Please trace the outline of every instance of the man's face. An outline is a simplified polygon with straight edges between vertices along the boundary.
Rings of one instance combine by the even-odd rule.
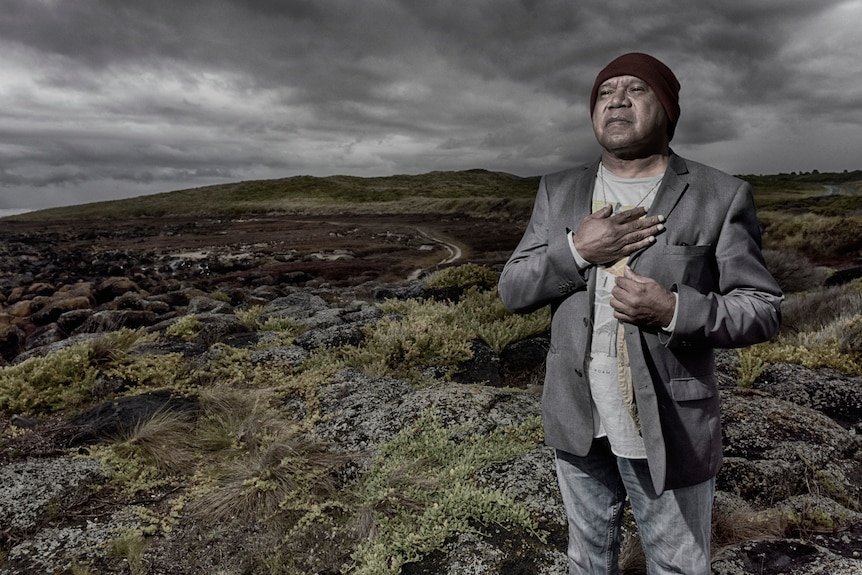
[[[592,117],[593,128],[599,144],[606,150],[623,158],[632,157],[640,157],[664,150],[668,144],[667,125],[668,121],[666,113],[655,93],[645,81],[633,76],[617,76],[609,79],[599,86],[596,102]]]

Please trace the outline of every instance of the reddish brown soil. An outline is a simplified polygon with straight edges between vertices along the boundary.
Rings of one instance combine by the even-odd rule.
[[[505,262],[519,240],[524,224],[480,219],[430,215],[380,216],[290,216],[284,215],[235,220],[180,218],[40,222],[0,221],[4,243],[14,242],[29,246],[43,257],[47,251],[57,252],[56,259],[81,259],[119,253],[158,259],[170,255],[186,256],[197,253],[224,258],[251,256],[256,270],[279,275],[296,272],[341,285],[379,281],[388,282],[403,280],[420,269],[432,270],[451,257],[452,245],[460,248],[461,256],[455,263],[471,262],[493,266]]]

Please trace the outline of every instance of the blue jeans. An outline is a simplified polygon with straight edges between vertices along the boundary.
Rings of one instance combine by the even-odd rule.
[[[568,558],[570,575],[617,575],[623,507],[628,494],[646,557],[648,575],[680,574],[685,575],[706,575],[710,574],[710,546],[711,520],[715,483],[714,479],[689,487],[666,491],[656,496],[646,461],[620,458],[612,454],[606,438],[594,440],[590,454],[581,457],[557,450],[556,455],[557,475],[568,519],[569,531]]]

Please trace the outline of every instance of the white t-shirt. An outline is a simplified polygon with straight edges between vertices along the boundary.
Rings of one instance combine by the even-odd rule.
[[[588,361],[588,381],[590,386],[594,419],[594,433],[596,437],[607,436],[613,452],[618,456],[628,458],[646,458],[644,442],[631,412],[622,399],[618,357],[619,321],[615,319],[609,303],[616,276],[622,274],[628,257],[612,264],[596,267],[597,276],[594,309],[592,344]],[[616,213],[638,206],[649,208],[663,176],[627,179],[616,176],[600,167],[593,194],[592,211],[597,211],[609,203],[613,205]]]

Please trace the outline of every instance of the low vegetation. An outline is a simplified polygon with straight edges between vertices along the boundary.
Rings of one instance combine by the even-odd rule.
[[[193,315],[182,317],[159,336],[126,329],[105,333],[51,355],[0,368],[0,408],[5,412],[43,415],[62,411],[70,413],[111,397],[100,395],[98,380],[117,377],[126,382],[130,396],[152,388],[196,398],[197,411],[164,411],[140,422],[128,432],[88,451],[111,471],[112,480],[105,489],[130,502],[155,492],[178,492],[171,505],[159,511],[141,506],[141,516],[149,527],[117,537],[107,555],[124,558],[133,570],[139,569],[143,541],[156,533],[169,533],[181,516],[193,516],[202,530],[254,527],[259,565],[273,573],[343,565],[353,573],[397,573],[401,565],[439,549],[451,534],[492,525],[521,529],[538,538],[544,537],[522,504],[474,482],[474,474],[483,467],[529,451],[542,442],[541,423],[537,417],[524,424],[501,428],[489,435],[476,434],[466,427],[444,427],[432,411],[380,447],[357,481],[340,478],[357,454],[341,453],[307,435],[318,418],[316,390],[343,367],[355,367],[374,375],[398,377],[423,385],[428,367],[447,368],[471,357],[470,341],[485,337],[498,349],[516,339],[548,329],[548,312],[516,317],[503,309],[496,294],[496,274],[481,266],[467,265],[442,271],[426,280],[433,289],[452,290],[458,297],[442,301],[390,300],[379,304],[385,317],[367,328],[363,344],[320,349],[299,368],[253,365],[248,352],[219,344],[211,345],[207,363],[191,371],[178,354],[153,355],[135,352],[140,344],[152,344],[157,339],[190,341],[200,336],[200,321]],[[241,322],[256,329],[276,329],[287,343],[300,332],[297,322],[260,322],[261,309],[240,310]],[[278,406],[291,397],[301,398],[307,407],[303,420],[288,420]],[[323,533],[341,543],[330,547],[334,556],[321,555],[318,542]]]
[[[862,280],[857,279],[843,286],[814,288],[808,291],[788,294],[782,306],[782,327],[780,333],[773,341],[740,350],[741,368],[741,385],[750,386],[765,366],[771,362],[793,363],[812,368],[829,367],[849,374],[862,376]]]
[[[52,354],[0,369],[0,411],[27,414],[70,413],[109,398],[97,384],[101,377],[124,380],[129,395],[156,388],[197,399],[196,414],[168,410],[142,422],[130,432],[90,451],[113,475],[105,490],[130,502],[155,493],[174,493],[167,505],[139,509],[149,527],[119,535],[107,553],[128,562],[130,572],[141,572],[141,557],[149,536],[170,532],[182,516],[196,518],[199,542],[239,537],[256,572],[321,572],[333,566],[358,574],[398,573],[402,565],[438,551],[453,533],[480,530],[495,524],[541,539],[544,535],[520,502],[476,484],[475,473],[483,467],[525,453],[542,442],[541,421],[533,420],[483,435],[466,428],[444,426],[432,411],[379,448],[361,469],[356,455],[312,439],[308,432],[320,419],[316,391],[343,367],[357,368],[370,375],[395,377],[420,386],[428,382],[428,368],[456,366],[471,356],[471,342],[480,338],[499,353],[510,343],[549,329],[548,309],[520,317],[506,312],[496,292],[496,273],[482,266],[468,265],[443,270],[425,280],[427,289],[454,296],[432,300],[389,300],[379,304],[384,318],[365,328],[363,343],[317,350],[300,367],[254,365],[249,352],[220,344],[211,346],[206,364],[192,370],[178,353],[156,356],[134,353],[136,347],[159,338],[188,341],[200,336],[201,324],[193,315],[181,319],[160,336],[125,329],[107,333]],[[751,386],[769,362],[790,362],[862,375],[862,284],[858,280],[839,287],[824,287],[835,257],[862,250],[862,217],[854,199],[842,199],[845,210],[837,214],[839,200],[822,200],[824,183],[814,178],[780,179],[751,176],[759,197],[768,262],[787,293],[782,331],[773,341],[740,351],[740,385]],[[528,213],[537,180],[479,171],[452,174],[363,179],[340,177],[249,182],[29,214],[33,218],[156,216],[177,211],[177,205],[207,206],[209,212],[239,215],[256,211],[362,209],[379,210],[383,201],[395,214],[419,209],[463,211],[467,206],[488,216],[522,218]],[[275,331],[286,344],[303,330],[297,321],[261,321],[261,307],[237,311],[240,321],[250,329]],[[279,408],[290,399],[301,399],[305,407],[302,419],[287,420]],[[853,172],[839,185],[858,191],[860,174]],[[814,517],[796,517],[797,525],[808,525]],[[87,573],[86,566],[75,564],[74,572]]]
[[[427,367],[455,365],[470,356],[470,341],[481,337],[499,351],[510,342],[548,329],[548,311],[517,317],[503,310],[496,292],[496,274],[480,266],[467,265],[448,269],[426,279],[428,288],[457,292],[454,300],[390,300],[379,304],[385,316],[367,330],[363,344],[322,349],[297,369],[252,366],[247,352],[213,345],[210,362],[192,374],[171,354],[157,358],[133,353],[139,343],[152,343],[154,336],[130,329],[108,333],[51,355],[0,369],[0,408],[7,412],[46,413],[83,407],[96,400],[94,382],[102,375],[120,376],[132,383],[128,394],[156,387],[197,398],[197,412],[165,411],[141,422],[129,433],[90,450],[113,474],[108,488],[131,501],[147,493],[177,491],[172,504],[159,510],[140,508],[148,528],[119,535],[108,552],[138,569],[143,545],[151,535],[170,532],[182,516],[191,516],[202,531],[217,529],[252,530],[249,552],[260,556],[254,560],[269,573],[303,571],[337,565],[355,574],[399,573],[401,566],[438,550],[452,534],[494,525],[521,530],[540,540],[544,536],[521,503],[474,483],[475,472],[492,463],[505,461],[542,443],[539,418],[482,436],[466,428],[444,426],[432,411],[379,448],[356,480],[344,479],[358,454],[343,453],[310,438],[308,432],[320,416],[314,408],[317,388],[343,367],[357,367],[371,374],[402,378],[421,385]],[[862,284],[855,282],[841,288],[821,288],[789,295],[785,309],[785,327],[775,341],[741,351],[740,384],[750,384],[769,361],[788,361],[862,374]],[[287,420],[277,407],[289,397],[301,397],[308,407],[302,420]],[[183,339],[195,333],[195,319],[180,320],[161,337]],[[259,309],[240,312],[245,322],[262,329]],[[815,520],[807,517],[781,519],[785,527]],[[324,554],[316,542],[324,535],[333,543]]]

